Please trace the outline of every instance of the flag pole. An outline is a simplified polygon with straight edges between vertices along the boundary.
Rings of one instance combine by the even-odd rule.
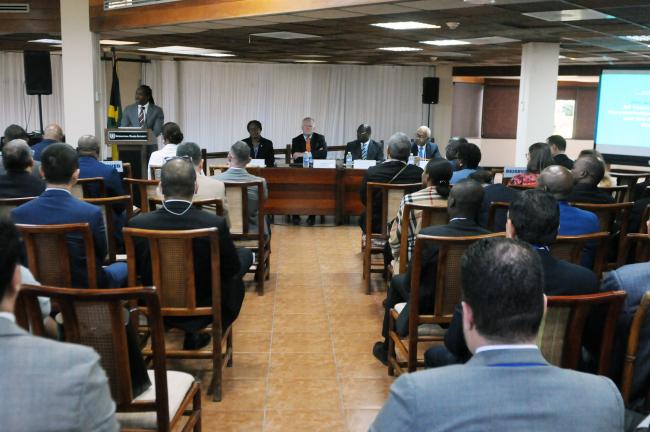
[[[116,61],[117,63],[115,47],[111,47],[112,61],[112,80],[116,80]],[[116,144],[111,145],[111,152],[112,160],[115,161],[119,160],[119,152]],[[113,98],[113,82],[111,88],[111,99]],[[119,116],[115,119],[116,123],[119,121]],[[119,123],[115,125],[119,128]],[[108,103],[111,104],[112,100]],[[117,108],[121,110],[121,107]]]

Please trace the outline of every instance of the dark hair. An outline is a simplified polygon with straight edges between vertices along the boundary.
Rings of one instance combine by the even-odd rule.
[[[262,130],[262,125],[260,121],[256,120],[252,120],[247,123],[247,128],[246,126],[247,132],[250,128],[250,126],[254,124],[257,125],[260,130]]]
[[[560,213],[557,201],[551,193],[538,189],[532,189],[523,191],[515,196],[509,207],[508,216],[512,223],[516,231],[516,237],[530,244],[547,246],[554,242],[557,236],[560,220]]]
[[[162,192],[165,197],[192,197],[195,191],[196,175],[194,165],[188,160],[179,158],[170,160],[163,165],[161,169],[161,186]]]
[[[458,155],[458,147],[462,144],[467,144],[468,142],[466,138],[462,137],[451,137],[449,140],[445,150],[445,156],[447,160],[453,160],[457,159]]]
[[[184,142],[186,143],[179,144],[176,150],[176,156],[189,156],[195,166],[199,165],[202,159],[201,148],[196,143],[192,142]]]
[[[77,151],[70,145],[63,143],[53,143],[46,148],[41,155],[41,166],[43,170],[46,181],[55,184],[65,184],[70,182],[75,171],[79,168],[78,155]]]
[[[550,145],[554,145],[561,151],[565,151],[566,149],[566,141],[562,136],[558,135],[552,135],[547,138],[547,143]]]
[[[26,131],[21,126],[14,124],[10,124],[4,131],[4,142],[7,143],[15,139],[21,139],[28,140],[28,135]]]
[[[439,159],[431,159],[426,163],[425,171],[428,175],[429,181],[436,188],[437,194],[447,199],[450,191],[450,182],[453,172],[451,165],[447,160]]]
[[[482,184],[489,184],[491,183],[493,179],[493,175],[491,171],[480,169],[470,174],[469,177],[470,178]]]
[[[528,150],[529,156],[529,160],[527,164],[527,173],[541,173],[545,168],[554,164],[554,160],[551,153],[549,145],[545,143],[538,142],[531,145]]]
[[[152,93],[152,88],[147,85],[141,85],[136,89],[142,91],[148,99],[151,104],[155,104],[154,99]]]
[[[2,162],[7,172],[20,172],[31,166],[32,162],[32,157],[30,148],[25,140],[21,139],[17,139],[9,142],[4,145],[2,151]]]
[[[176,123],[172,122],[168,122],[163,125],[162,130],[163,137],[165,141],[174,144],[180,144],[183,140],[184,136],[180,128]]]
[[[453,198],[454,204],[454,209],[449,208],[448,210],[450,217],[466,217],[476,221],[483,202],[484,194],[483,187],[477,181],[467,178],[465,178],[454,185],[451,190],[449,198]]]
[[[479,147],[472,143],[466,143],[458,145],[457,153],[457,157],[461,162],[463,164],[463,168],[476,169],[480,163],[482,155]]]
[[[10,286],[15,270],[20,258],[21,250],[20,236],[13,222],[8,217],[0,217],[0,243],[3,247],[0,247],[0,302],[4,298]]]
[[[574,166],[578,165],[578,161],[584,164],[584,168],[586,171],[590,179],[592,184],[597,185],[603,178],[605,174],[605,168],[601,162],[595,155],[585,155],[579,157]]]
[[[504,238],[490,238],[477,241],[468,248],[461,259],[461,280],[463,300],[471,307],[477,331],[483,336],[494,341],[517,343],[531,340],[536,337],[544,312],[544,276],[540,257],[529,245],[516,240]]]

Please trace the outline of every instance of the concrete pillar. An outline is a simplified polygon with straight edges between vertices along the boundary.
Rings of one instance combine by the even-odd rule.
[[[544,142],[547,137],[553,134],[554,126],[554,116],[557,88],[559,57],[559,44],[545,43],[528,43],[523,45],[522,54],[516,144],[516,166],[525,166],[527,150],[530,145],[536,142]]]
[[[432,120],[432,135],[435,139],[443,156],[444,156],[444,149],[451,135],[452,121],[453,95],[453,67],[450,65],[441,65],[435,67],[435,74],[439,79],[439,100],[437,105],[433,105]]]
[[[76,146],[78,138],[85,134],[94,134],[101,139],[101,123],[100,118],[103,111],[100,105],[100,96],[101,88],[99,84],[100,50],[98,34],[91,33],[89,23],[89,0],[60,0],[61,14],[61,32],[63,44],[62,53],[62,68],[63,90],[64,116],[66,128],[65,133],[67,143]]]

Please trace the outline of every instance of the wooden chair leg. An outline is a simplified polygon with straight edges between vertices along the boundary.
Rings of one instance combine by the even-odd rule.
[[[265,277],[266,267],[265,265],[266,261],[264,256],[264,252],[262,249],[262,253],[261,257],[258,257],[258,261],[256,271],[257,294],[260,296],[264,295],[264,289]]]
[[[208,393],[212,392],[213,401],[218,402],[222,400],[222,377],[223,367],[222,346],[221,335],[215,331],[213,332],[212,351],[213,374]]]
[[[199,389],[195,394],[193,400],[193,411],[197,413],[197,419],[193,429],[194,432],[201,432],[202,415],[201,406],[201,394],[200,387]]]
[[[226,348],[226,352],[230,354],[227,363],[227,367],[232,367],[233,363],[233,337],[232,328],[231,328],[227,337]]]

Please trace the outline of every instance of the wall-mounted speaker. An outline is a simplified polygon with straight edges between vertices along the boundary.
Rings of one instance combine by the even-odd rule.
[[[422,104],[437,104],[439,99],[439,78],[435,77],[425,77],[423,79]]]
[[[28,95],[48,95],[52,94],[52,84],[50,54],[48,51],[24,51],[24,70],[26,91]]]

